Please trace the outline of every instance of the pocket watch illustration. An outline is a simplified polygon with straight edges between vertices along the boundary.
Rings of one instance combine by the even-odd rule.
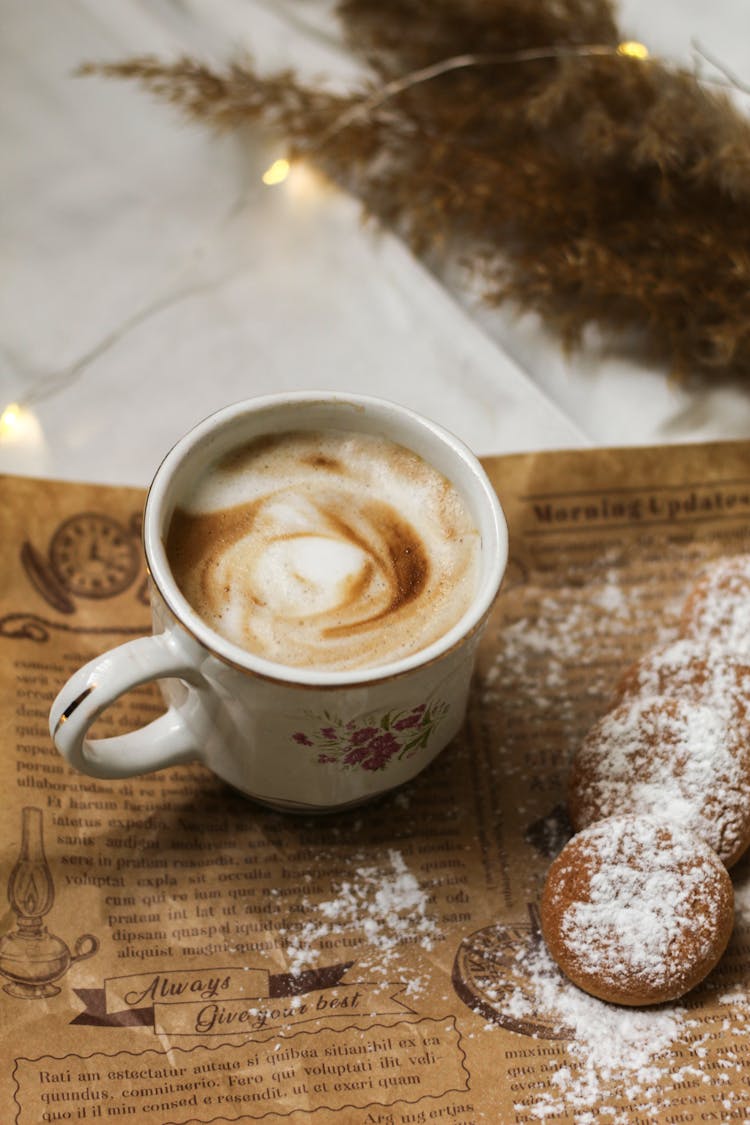
[[[132,584],[138,574],[140,557],[137,541],[133,531],[110,516],[99,512],[82,512],[74,515],[63,522],[53,534],[46,559],[28,540],[21,547],[21,560],[28,576],[37,590],[52,607],[63,613],[75,613],[74,597],[102,599],[119,595]]]
[[[470,1008],[485,1019],[516,1033],[543,1039],[563,1040],[572,1038],[572,1030],[561,1024],[556,1012],[544,1010],[542,1000],[536,993],[531,976],[531,968],[543,942],[536,905],[529,903],[529,920],[489,925],[465,937],[457,949],[452,972],[452,984],[459,998]]]

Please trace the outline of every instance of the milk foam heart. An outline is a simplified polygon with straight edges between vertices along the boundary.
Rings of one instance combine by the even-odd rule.
[[[258,439],[222,458],[199,480],[187,500],[174,512],[167,537],[167,553],[177,585],[196,611],[215,631],[248,651],[280,664],[344,670],[375,667],[421,650],[447,632],[467,612],[477,588],[481,548],[480,537],[463,500],[452,484],[416,454],[380,436],[336,431],[294,431]]]

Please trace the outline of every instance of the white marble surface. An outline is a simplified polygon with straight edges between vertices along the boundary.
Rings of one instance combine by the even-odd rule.
[[[0,411],[17,402],[0,423],[0,471],[117,483],[147,484],[165,449],[200,417],[236,399],[282,389],[334,388],[379,394],[420,410],[457,432],[480,454],[549,448],[750,437],[750,391],[734,388],[703,390],[673,385],[666,371],[639,369],[595,350],[567,359],[533,316],[519,320],[475,306],[468,293],[439,284],[393,236],[360,223],[358,204],[299,167],[282,187],[266,188],[260,174],[283,148],[283,139],[250,134],[218,138],[191,125],[129,84],[73,76],[80,62],[153,52],[168,57],[186,51],[214,61],[245,48],[270,69],[288,64],[336,85],[356,77],[356,65],[340,46],[329,4],[316,0],[70,0],[1,0],[0,59],[4,93],[0,106],[2,208],[0,212]],[[744,79],[750,80],[750,9],[746,0],[662,0],[661,5],[628,0],[620,6],[620,26],[658,52],[685,61],[694,39]]]

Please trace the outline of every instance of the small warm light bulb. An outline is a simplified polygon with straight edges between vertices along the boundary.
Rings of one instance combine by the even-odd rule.
[[[36,416],[31,409],[18,403],[9,403],[0,414],[0,444],[17,448],[33,448],[40,447],[43,443],[43,436],[40,424]]]
[[[619,44],[617,48],[617,54],[624,56],[639,59],[645,59],[649,57],[649,52],[647,47],[642,43],[635,41],[624,41]]]
[[[290,162],[283,157],[274,161],[267,169],[262,176],[263,183],[269,186],[278,185],[286,180],[290,171]]]
[[[7,432],[14,431],[19,425],[21,421],[21,409],[17,403],[11,403],[5,408],[0,416],[0,432]]]

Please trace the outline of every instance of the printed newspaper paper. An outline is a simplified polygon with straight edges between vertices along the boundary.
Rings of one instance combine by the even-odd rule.
[[[566,763],[588,726],[604,712],[621,670],[650,646],[673,637],[685,594],[709,558],[746,551],[750,542],[750,449],[744,444],[512,456],[485,462],[508,515],[512,557],[483,643],[465,732],[428,770],[403,790],[345,814],[300,818],[252,805],[196,764],[126,781],[100,782],[73,772],[54,750],[46,727],[49,705],[68,674],[91,657],[150,628],[140,534],[141,491],[3,477],[3,589],[0,610],[2,753],[0,1008],[6,1064],[0,1072],[0,1121],[17,1123],[133,1120],[143,1124],[340,1121],[360,1125],[626,1121],[700,1122],[750,1120],[750,861],[733,869],[738,918],[730,948],[708,981],[682,1002],[647,1011],[622,1010],[588,998],[556,975],[539,939],[537,905],[546,870],[569,834],[564,805]],[[157,688],[142,688],[126,697],[99,721],[99,733],[124,732],[161,712]],[[336,761],[320,768],[362,768]]]

